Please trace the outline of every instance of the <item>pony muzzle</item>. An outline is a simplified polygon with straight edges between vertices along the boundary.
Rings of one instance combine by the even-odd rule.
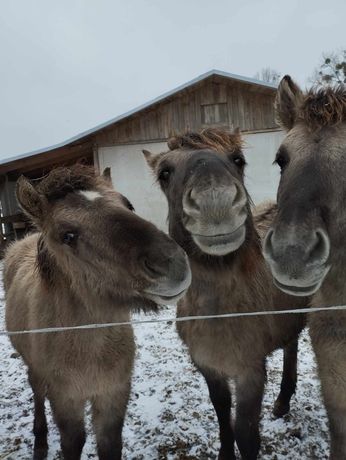
[[[264,256],[270,267],[274,280],[275,285],[284,292],[291,295],[300,296],[306,296],[311,295],[318,291],[322,284],[325,277],[330,269],[330,265],[327,264],[330,248],[329,238],[325,231],[321,229],[311,232],[308,236],[302,232],[297,232],[294,236],[299,236],[295,242],[292,233],[288,230],[285,232],[276,233],[274,229],[270,229],[264,240],[263,251]]]
[[[194,188],[184,194],[183,201],[183,223],[186,229],[191,235],[193,240],[198,247],[204,252],[211,255],[225,255],[238,249],[244,242],[246,233],[245,224],[248,212],[247,207],[247,198],[245,192],[240,184],[234,182],[229,186],[213,187],[206,190],[201,190]]]

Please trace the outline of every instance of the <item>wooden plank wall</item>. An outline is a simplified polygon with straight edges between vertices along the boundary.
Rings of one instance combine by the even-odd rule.
[[[275,91],[263,89],[256,86],[242,84],[235,82],[217,81],[207,80],[198,86],[179,93],[170,99],[158,104],[151,108],[140,112],[96,134],[95,139],[97,145],[101,146],[162,140],[166,139],[175,131],[180,132],[186,129],[196,130],[207,125],[202,124],[203,106],[218,104],[227,104],[228,112],[224,123],[219,124],[231,128],[239,127],[243,131],[251,131],[271,129],[277,128],[274,116],[274,107]],[[223,114],[225,107],[219,108]],[[204,112],[212,110],[209,106]]]

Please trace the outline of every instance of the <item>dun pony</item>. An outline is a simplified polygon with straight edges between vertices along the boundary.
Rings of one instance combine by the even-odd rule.
[[[156,310],[160,304],[174,301],[182,295],[190,283],[190,271],[184,251],[170,238],[134,213],[131,203],[113,188],[109,178],[97,176],[91,168],[76,166],[56,169],[35,186],[23,177],[17,183],[17,198],[22,208],[37,227],[37,232],[13,244],[7,252],[5,259],[4,277],[6,296],[6,323],[9,331],[60,326],[74,326],[91,323],[121,322],[130,320],[130,312],[137,309]],[[11,338],[14,348],[19,352],[28,368],[29,381],[34,395],[34,460],[41,460],[47,457],[47,425],[44,408],[45,397],[49,399],[55,420],[60,431],[62,452],[65,460],[79,460],[85,442],[84,411],[86,402],[91,401],[94,428],[96,436],[98,456],[102,460],[120,460],[122,448],[122,428],[129,396],[135,349],[133,330],[129,325],[121,327],[15,336]]]
[[[147,151],[143,152],[168,200],[169,210],[169,233],[188,255],[192,272],[192,284],[184,298],[178,304],[177,316],[204,315],[292,308],[304,305],[306,300],[287,296],[275,287],[261,252],[260,230],[262,235],[269,226],[275,213],[275,206],[267,205],[257,212],[254,220],[250,206],[250,200],[244,184],[245,159],[242,150],[242,140],[238,131],[232,134],[216,129],[207,129],[200,132],[191,132],[171,139],[168,143],[170,151],[155,155]],[[234,440],[243,458],[249,460],[256,459],[260,448],[259,422],[266,375],[265,362],[267,356],[275,349],[285,347],[283,376],[280,393],[273,412],[279,417],[289,411],[290,399],[295,390],[297,375],[297,339],[305,323],[303,315],[276,315],[247,318],[219,319],[178,323],[177,327],[180,336],[188,347],[192,360],[206,379],[211,399],[219,421],[221,445],[219,459],[226,460],[235,459]],[[236,417],[234,430],[231,421],[231,393],[229,385],[230,378],[236,383]]]
[[[313,306],[326,306],[346,304],[346,204],[346,86],[330,87],[303,92],[288,75],[280,83],[276,100],[277,116],[287,133],[276,155],[276,161],[282,170],[278,193],[278,215],[265,241],[265,255],[269,262],[277,285],[286,292],[296,295],[314,294]],[[346,459],[346,312],[313,313],[309,319],[313,347],[316,354],[323,395],[328,415],[331,438],[331,460],[342,460]]]

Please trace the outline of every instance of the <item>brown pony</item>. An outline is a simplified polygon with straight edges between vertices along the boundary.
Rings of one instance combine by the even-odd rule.
[[[173,138],[168,143],[169,151],[155,156],[147,151],[143,152],[168,200],[169,210],[169,233],[187,252],[192,272],[192,284],[186,295],[178,304],[177,316],[221,314],[229,312],[249,312],[259,310],[283,309],[305,304],[306,300],[289,297],[275,288],[261,252],[261,242],[250,208],[250,200],[244,185],[244,173],[245,161],[242,151],[242,141],[239,132],[232,134],[214,128]],[[295,390],[296,380],[297,339],[305,320],[303,316],[268,316],[246,318],[204,320],[178,323],[178,333],[188,347],[192,360],[206,379],[211,399],[219,421],[221,446],[218,459],[235,459],[234,441],[236,441],[243,459],[256,459],[260,448],[259,421],[266,374],[265,367],[266,356],[277,348],[285,347],[285,362],[280,394],[275,404],[274,412],[278,417],[289,411],[290,399]],[[254,217],[262,235],[269,226],[275,213],[274,205],[267,205]],[[235,426],[233,431],[230,417],[231,403],[229,379],[235,379],[237,404]]]
[[[22,208],[38,228],[38,232],[28,236],[12,245],[6,253],[4,275],[6,298],[6,323],[9,331],[60,326],[76,326],[88,323],[129,322],[131,309],[156,310],[158,304],[174,301],[185,291],[190,282],[190,272],[185,252],[171,239],[148,222],[137,216],[128,200],[113,189],[109,179],[97,176],[91,168],[75,166],[56,169],[35,186],[22,176],[17,185],[17,198]],[[120,459],[122,448],[122,427],[128,400],[135,349],[133,330],[129,325],[120,327],[14,336],[10,339],[28,367],[28,376],[34,395],[34,460],[41,460],[47,457],[47,426],[43,402],[48,397],[61,437],[61,447],[65,460],[75,460],[80,458],[85,439],[84,412],[86,401],[91,401],[94,427],[96,435],[98,455],[101,460]]]
[[[346,205],[346,86],[313,89],[304,94],[290,77],[285,76],[279,86],[276,103],[278,120],[288,132],[275,158],[282,171],[278,194],[278,214],[265,242],[265,255],[271,267],[277,286],[284,291],[296,295],[314,294],[313,305],[322,306],[346,304]],[[328,415],[331,438],[331,460],[345,460],[346,454],[346,312],[312,313],[309,318],[311,336],[314,350],[316,354],[324,399]]]

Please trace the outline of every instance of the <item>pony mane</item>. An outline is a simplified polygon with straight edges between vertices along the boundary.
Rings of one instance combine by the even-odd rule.
[[[99,176],[97,176],[93,167],[78,164],[68,167],[59,167],[54,169],[37,184],[36,189],[39,193],[44,195],[48,201],[54,201],[63,198],[68,194],[80,190],[89,190],[94,189],[102,182],[106,181]]]
[[[305,94],[299,111],[299,118],[306,122],[309,127],[313,129],[325,126],[332,126],[341,123],[346,120],[346,85],[337,85],[339,86],[320,88],[312,88]]]
[[[243,143],[241,137],[240,132],[231,133],[225,130],[214,128],[208,128],[197,131],[199,132],[188,131],[183,134],[174,136],[169,139],[167,143],[170,150],[183,149],[201,150],[208,149],[223,153],[227,153],[241,150]]]

